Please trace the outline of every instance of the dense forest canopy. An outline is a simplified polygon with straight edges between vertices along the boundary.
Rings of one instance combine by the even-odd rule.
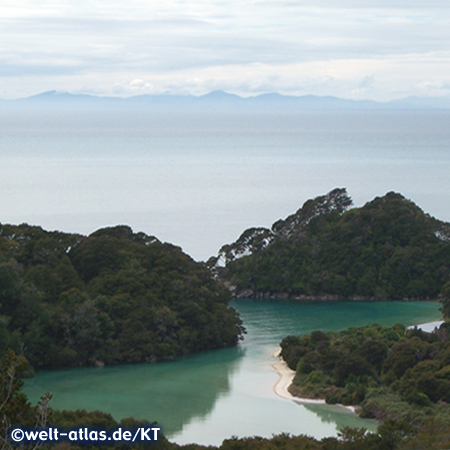
[[[450,224],[435,219],[426,214],[416,205],[399,194],[391,192],[382,197],[378,197],[359,208],[348,209],[352,202],[345,189],[336,189],[325,195],[308,201],[294,214],[273,224],[272,229],[254,228],[245,231],[235,243],[223,246],[217,258],[211,258],[208,263],[231,288],[235,296],[313,298],[396,299],[437,299],[443,287],[450,279]]]
[[[227,289],[214,280],[209,270],[202,264],[195,262],[178,248],[141,233],[133,233],[128,226],[101,229],[88,236],[46,231],[41,228],[25,225],[0,225],[0,353],[10,348],[20,352],[24,348],[25,355],[35,368],[110,364],[164,360],[181,354],[233,345],[237,343],[243,332],[242,324],[235,310],[228,306],[230,295]]]
[[[317,331],[301,337],[289,336],[281,342],[281,355],[290,367],[297,372],[289,391],[298,397],[321,398],[330,403],[342,403],[348,405],[360,405],[361,416],[379,419],[391,419],[405,421],[418,427],[431,418],[438,419],[446,424],[450,424],[450,410],[448,406],[450,399],[450,332],[449,324],[445,323],[434,333],[426,333],[416,328],[407,330],[401,323],[390,327],[375,325],[355,328],[339,332],[327,332]]]

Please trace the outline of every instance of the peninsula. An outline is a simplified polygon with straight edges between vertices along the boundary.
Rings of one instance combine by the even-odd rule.
[[[142,233],[134,233],[127,225],[101,229],[88,236],[46,231],[39,227],[23,224],[18,226],[2,224],[0,228],[0,359],[9,348],[19,353],[24,347],[26,358],[35,369],[77,366],[95,366],[168,360],[178,355],[235,345],[245,331],[236,311],[228,306],[230,294],[226,288],[213,279],[211,273],[203,264],[195,262],[179,248]]]
[[[426,214],[415,204],[398,193],[390,192],[382,197],[378,197],[359,208],[351,208],[352,202],[345,189],[337,188],[327,194],[307,201],[296,213],[274,223],[271,228],[251,228],[243,232],[237,241],[222,247],[217,257],[210,258],[208,263],[219,279],[226,283],[235,297],[281,298],[337,300],[342,299],[367,300],[433,300],[438,299],[442,289],[450,279],[450,224],[436,219]]]

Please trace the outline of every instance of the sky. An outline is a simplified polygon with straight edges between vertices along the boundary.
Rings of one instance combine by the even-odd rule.
[[[214,90],[222,90],[244,96],[250,96],[268,92],[277,92],[288,95],[332,95],[345,98],[385,101],[410,96],[433,97],[450,96],[450,5],[448,0],[232,0],[159,0],[2,0],[0,7],[0,98],[20,98],[51,90],[100,95],[126,96],[164,93],[202,95]]]

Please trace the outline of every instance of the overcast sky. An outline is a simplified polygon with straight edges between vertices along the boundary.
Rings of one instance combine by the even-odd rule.
[[[348,98],[386,100],[412,95],[425,96],[450,96],[450,0],[244,0],[188,0],[0,0],[0,98],[22,97],[53,89],[78,93],[126,96],[148,93],[189,93],[198,95],[219,89],[245,96],[268,92],[278,92],[291,95],[333,95]]]

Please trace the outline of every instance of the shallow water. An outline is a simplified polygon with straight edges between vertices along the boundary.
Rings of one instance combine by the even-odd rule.
[[[164,363],[110,367],[99,369],[89,368],[39,373],[35,378],[26,380],[25,391],[34,403],[46,390],[53,393],[53,407],[71,409],[80,408],[90,410],[100,409],[111,413],[117,419],[132,416],[139,419],[157,420],[170,440],[180,443],[220,444],[224,438],[259,435],[269,437],[275,433],[307,434],[320,438],[337,434],[338,429],[344,426],[376,428],[373,422],[361,419],[340,407],[303,404],[277,397],[272,389],[279,378],[271,366],[276,360],[272,355],[282,338],[290,334],[302,335],[316,329],[334,330],[374,323],[389,325],[400,322],[410,325],[436,320],[440,317],[439,304],[434,302],[302,302],[275,300],[246,300],[234,300],[232,305],[239,310],[248,332],[244,341],[236,348],[208,352]]]

